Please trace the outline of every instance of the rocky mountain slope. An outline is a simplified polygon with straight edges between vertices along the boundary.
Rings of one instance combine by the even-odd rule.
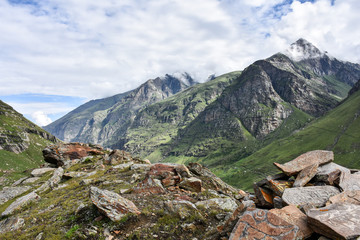
[[[15,111],[12,107],[5,103],[0,101],[0,168],[2,171],[0,174],[0,182],[6,181],[9,173],[15,171],[22,171],[27,169],[30,167],[38,167],[43,161],[41,151],[45,146],[58,141],[55,137],[26,119],[19,113]]]
[[[282,163],[302,153],[303,152],[318,149],[332,150],[335,155],[335,162],[351,168],[360,168],[360,163],[357,158],[360,154],[360,92],[359,88],[360,84],[360,79],[350,91],[348,97],[335,108],[323,116],[315,120],[303,129],[295,132],[288,137],[276,140],[245,158],[240,159],[237,157],[241,154],[241,150],[231,152],[227,156],[233,164],[219,166],[215,171],[220,176],[229,183],[242,187],[250,190],[252,182],[256,181],[265,176],[276,172],[276,168],[271,165],[274,161]]]
[[[325,236],[331,239],[352,239],[360,236],[360,220],[356,217],[360,210],[358,198],[359,177],[358,170],[351,170],[332,163],[334,154],[329,151],[315,151],[306,153],[285,164],[276,164],[283,173],[268,177],[254,185],[255,195],[237,189],[226,184],[210,171],[198,163],[192,163],[187,166],[182,164],[160,163],[151,164],[147,161],[132,157],[129,153],[119,150],[104,149],[98,146],[76,143],[51,145],[43,150],[44,158],[49,164],[43,168],[33,169],[27,178],[17,181],[12,186],[0,191],[0,239],[105,239],[109,240],[124,239],[201,239],[209,240],[272,239],[318,239]]]
[[[162,78],[158,78],[149,80],[137,88],[131,91],[106,98],[91,101],[79,107],[58,120],[45,127],[45,129],[64,141],[69,141],[90,142],[96,144],[100,144],[107,146],[120,145],[125,137],[127,129],[130,125],[139,110],[150,104],[155,103],[183,90],[197,83],[187,74],[185,73],[180,76],[176,77],[168,75]]]

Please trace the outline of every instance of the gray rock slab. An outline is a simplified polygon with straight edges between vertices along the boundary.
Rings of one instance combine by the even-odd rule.
[[[216,208],[221,209],[225,211],[229,211],[232,212],[236,210],[238,206],[236,203],[236,201],[230,198],[215,198],[206,200],[202,201],[199,201],[194,204],[198,207],[203,207],[207,209],[212,208]]]
[[[113,221],[118,221],[128,213],[140,214],[140,212],[136,206],[133,202],[123,197],[116,193],[106,190],[102,190],[96,187],[92,186],[90,188],[90,196],[92,201],[98,209]]]
[[[40,179],[40,177],[30,177],[32,178],[28,178],[22,182],[22,184],[26,184],[33,183]]]
[[[303,154],[291,161],[284,164],[274,163],[274,165],[280,169],[282,171],[289,176],[295,175],[305,168],[309,166],[314,164],[318,164],[319,166],[330,162],[334,160],[334,155],[332,151],[318,150],[314,150],[316,151],[311,151]]]
[[[58,167],[54,172],[52,177],[36,190],[36,192],[41,193],[47,191],[48,189],[52,189],[56,188],[61,180],[64,173],[64,169],[62,167]]]
[[[360,190],[354,190],[352,191],[345,191],[341,193],[330,198],[329,201],[330,204],[339,203],[348,203],[353,204],[360,205]]]
[[[312,209],[307,213],[308,219],[308,223],[312,229],[316,232],[320,234],[328,237],[332,239],[354,239],[360,236],[360,205],[338,203],[336,204],[332,204],[326,207],[318,209]]]
[[[57,168],[41,168],[37,169],[34,169],[31,173],[32,176],[35,177],[40,177],[46,173],[50,171],[53,171]]]
[[[32,188],[29,186],[21,186],[19,187],[4,187],[2,191],[0,191],[0,205],[3,204],[8,201],[22,194]]]
[[[14,231],[18,229],[24,225],[24,219],[14,216],[5,219],[1,221],[0,222],[0,233],[5,233],[10,231]]]
[[[297,176],[293,185],[293,187],[302,187],[306,185],[316,174],[318,166],[318,164],[316,163],[314,164],[309,166],[300,171],[300,172]]]
[[[36,200],[40,199],[40,196],[35,193],[36,192],[32,192],[28,194],[15,200],[2,214],[2,216],[10,215],[11,214],[15,211],[20,209],[25,206],[29,203]]]
[[[295,205],[299,205],[301,206],[309,204],[316,207],[321,207],[325,205],[329,198],[336,195],[340,193],[340,192],[336,187],[330,186],[310,186],[312,187],[307,187],[291,188],[285,189],[282,198],[285,203],[289,205],[291,204]]]
[[[360,174],[354,174],[342,173],[340,177],[340,181],[339,185],[342,190],[345,191],[360,190]]]

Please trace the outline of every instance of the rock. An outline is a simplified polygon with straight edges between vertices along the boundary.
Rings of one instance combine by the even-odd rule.
[[[10,200],[22,194],[32,188],[29,186],[22,186],[20,187],[4,187],[2,191],[0,191],[0,205],[1,205]]]
[[[140,214],[140,212],[133,202],[123,197],[116,193],[106,190],[102,190],[96,187],[92,186],[90,188],[90,196],[92,201],[98,209],[113,221],[118,221],[128,213]]]
[[[56,169],[54,168],[40,168],[38,169],[34,169],[31,173],[32,176],[35,177],[40,177],[46,173],[50,171],[54,171]]]
[[[159,164],[154,164],[150,165],[150,171],[146,174],[149,176],[155,179],[157,179],[161,180],[162,184],[164,187],[173,186],[180,182],[182,180],[181,178],[181,174],[186,175],[186,173],[184,173],[186,167],[184,165],[174,164],[163,164],[157,163]]]
[[[12,186],[16,186],[20,185],[23,181],[27,179],[29,177],[24,177],[22,178],[21,178],[13,183]]]
[[[95,179],[84,179],[80,181],[79,184],[80,185],[88,185],[93,183],[97,180]]]
[[[332,239],[355,239],[360,236],[360,205],[336,203],[323,208],[317,209],[312,209],[307,213],[308,217],[308,223],[312,229],[316,232],[320,234],[328,237]]]
[[[199,176],[201,176],[206,177],[210,179],[214,186],[217,190],[221,190],[225,192],[230,195],[231,194],[237,192],[238,192],[238,190],[224,182],[218,177],[210,171],[210,170],[198,163],[189,163],[188,167],[191,172]]]
[[[127,162],[129,163],[125,163],[114,166],[112,168],[120,170],[126,170],[124,169],[129,170],[130,170],[130,167],[135,163],[133,162]]]
[[[133,193],[156,194],[162,194],[166,192],[166,191],[162,185],[160,180],[156,179],[152,179],[151,177],[148,177],[141,182],[136,185],[138,186],[133,187],[132,190]]]
[[[252,239],[280,239],[284,240],[287,239],[291,240],[296,238],[299,228],[296,226],[287,222],[281,218],[274,214],[266,210],[258,209],[249,209],[240,217],[237,223],[231,233],[229,240]]]
[[[266,184],[276,195],[281,197],[283,193],[286,188],[291,188],[293,185],[294,181],[284,180],[268,180],[268,182]]]
[[[307,216],[300,210],[294,205],[290,205],[280,209],[271,209],[270,212],[276,215],[281,218],[287,222],[296,226],[300,228],[296,236],[297,238],[301,239],[305,239],[311,236],[313,232],[313,231],[307,224]]]
[[[22,184],[26,184],[33,183],[40,179],[40,177],[31,177],[33,178],[28,178],[22,182]]]
[[[302,187],[306,185],[316,174],[317,172],[318,164],[316,163],[307,167],[300,171],[300,172],[297,176],[293,185],[293,187]]]
[[[42,232],[40,233],[39,233],[35,239],[36,240],[42,240],[43,238],[43,232]]]
[[[24,219],[14,216],[7,218],[1,221],[0,222],[0,233],[5,233],[10,231],[14,231],[20,228],[24,225]]]
[[[90,175],[89,174],[88,172],[81,172],[75,171],[77,172],[67,172],[63,174],[63,178],[68,179],[72,178],[76,178],[86,176]]]
[[[339,203],[346,203],[360,205],[360,190],[354,190],[350,191],[345,191],[337,195],[330,197],[329,202],[330,204]]]
[[[327,184],[332,185],[335,183],[334,182],[341,172],[347,173],[349,174],[351,173],[350,169],[343,167],[333,162],[331,162],[329,163],[318,167],[317,172],[314,178],[315,181],[320,182],[318,181],[324,182]]]
[[[345,191],[360,190],[360,174],[351,174],[343,172],[342,172],[340,177],[340,181],[339,185],[342,190]]]
[[[8,207],[6,209],[2,214],[2,216],[10,215],[11,214],[15,211],[20,209],[25,206],[29,203],[33,201],[41,199],[39,198],[41,197],[34,192],[31,192],[31,193],[19,198],[16,200]]]
[[[80,143],[58,143],[53,145],[46,147],[43,151],[44,160],[49,163],[58,165],[58,167],[63,166],[70,160],[80,159],[88,156],[95,155],[103,154],[104,152],[102,147],[98,146]]]
[[[230,198],[213,198],[208,200],[200,201],[196,202],[195,204],[198,208],[202,207],[206,209],[212,208],[216,208],[221,209],[225,211],[229,211],[232,212],[236,210],[238,206],[236,203],[236,201]]]
[[[116,149],[112,151],[109,156],[109,160],[108,160],[103,163],[108,164],[115,165],[117,164],[129,162],[133,160],[131,154],[122,150]]]
[[[150,165],[148,164],[133,164],[130,166],[130,170],[138,170],[149,171],[150,169]]]
[[[60,167],[54,171],[54,172],[52,177],[36,190],[36,192],[41,193],[42,193],[48,190],[48,189],[52,189],[56,188],[61,180],[62,177],[64,173],[64,169]]]
[[[314,164],[318,164],[319,166],[330,162],[334,160],[334,155],[332,151],[318,150],[314,150],[316,151],[311,151],[303,154],[291,161],[284,164],[274,163],[274,165],[280,169],[282,171],[289,176],[295,175],[305,168],[309,166]]]
[[[311,187],[307,187],[291,188],[285,189],[284,193],[282,197],[283,201],[287,204],[300,205],[300,206],[308,204],[318,207],[321,207],[325,205],[329,198],[336,195],[340,193],[340,192],[336,187],[330,186],[309,186]]]
[[[180,187],[190,191],[197,192],[201,192],[202,186],[202,181],[200,179],[193,177],[189,177],[191,178],[185,178],[179,185]]]
[[[185,219],[191,217],[193,217],[201,219],[203,218],[201,214],[198,210],[194,204],[188,201],[183,200],[179,201],[175,200],[171,201],[170,200],[165,202],[165,207],[167,211],[171,214],[177,214],[181,219]]]
[[[284,204],[284,203],[281,197],[277,196],[276,195],[273,199],[274,208],[280,209],[283,208]]]
[[[274,198],[272,191],[266,188],[267,187],[263,187],[257,186],[259,185],[255,183],[253,186],[256,197],[258,201],[256,203],[259,207],[268,208],[272,208],[273,206],[273,196]]]

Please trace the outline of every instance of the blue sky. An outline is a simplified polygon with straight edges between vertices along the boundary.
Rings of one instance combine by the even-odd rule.
[[[148,79],[167,74],[186,71],[199,81],[204,81],[211,74],[219,75],[226,72],[243,69],[257,59],[265,58],[286,48],[300,37],[307,39],[321,49],[338,58],[354,62],[360,62],[360,0],[319,0],[315,1],[293,0],[122,0],[115,1],[111,0],[9,0],[0,2],[0,99],[8,103],[31,120],[41,125],[46,125],[83,103],[92,99],[102,98],[133,89]]]

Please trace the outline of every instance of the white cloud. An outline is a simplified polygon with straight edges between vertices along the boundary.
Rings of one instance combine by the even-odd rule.
[[[31,115],[37,125],[41,126],[45,126],[51,123],[53,121],[42,111],[37,111],[33,113],[31,114],[33,115]]]
[[[314,3],[294,1],[290,4],[283,0],[246,0],[242,1],[224,0],[170,0],[147,1],[143,0],[99,1],[77,0],[54,0],[52,1],[37,1],[38,5],[11,4],[7,1],[0,1],[0,95],[31,93],[51,94],[82,97],[91,99],[109,96],[135,88],[148,79],[169,73],[187,71],[201,80],[205,80],[212,73],[220,74],[230,71],[242,69],[257,59],[264,58],[284,49],[302,36],[336,57],[360,62],[360,14],[360,2],[356,0],[337,0],[333,7],[330,0],[319,0]],[[32,112],[40,110],[49,115],[51,108],[43,110],[32,107]]]

